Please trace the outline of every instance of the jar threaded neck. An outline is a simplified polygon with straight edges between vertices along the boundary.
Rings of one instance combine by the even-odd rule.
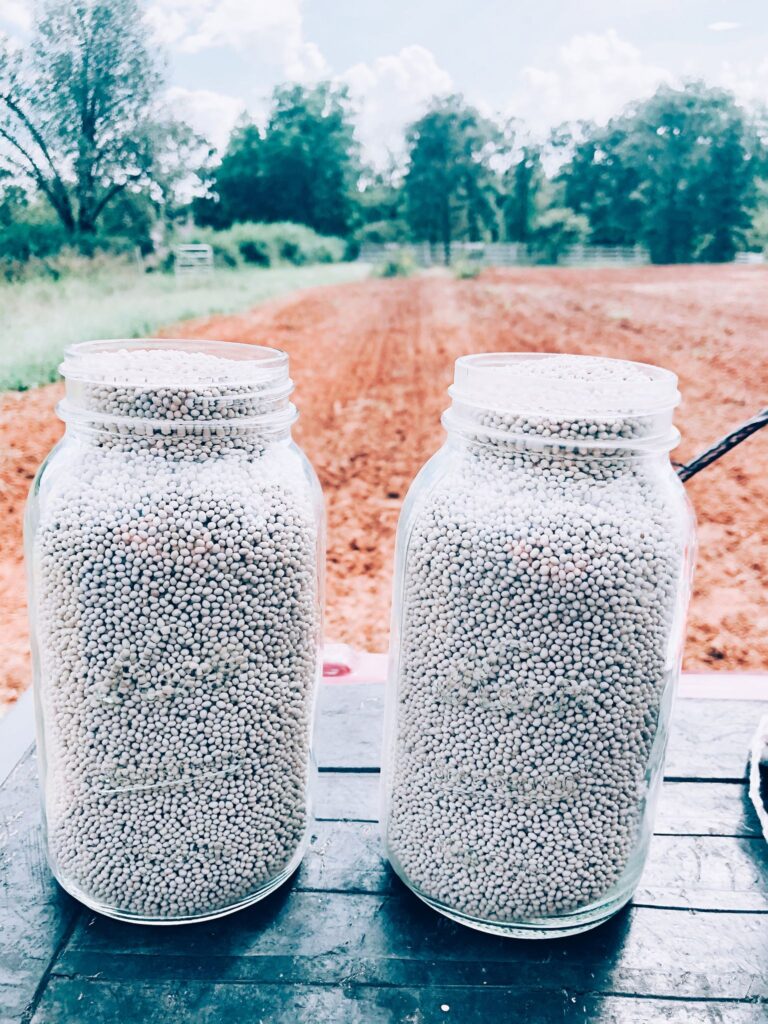
[[[456,361],[454,383],[448,390],[453,403],[442,419],[447,430],[477,439],[534,448],[564,448],[570,451],[633,450],[668,451],[678,443],[679,435],[672,423],[672,414],[680,399],[675,373],[647,364],[608,358],[537,353],[490,353],[464,356]]]
[[[288,354],[264,347],[212,341],[139,339],[89,342],[68,348],[60,368],[66,382],[66,396],[59,408],[59,415],[69,423],[108,432],[194,436],[205,437],[210,430],[229,432],[256,431],[274,436],[287,433],[297,414],[289,399],[294,387],[288,373]]]

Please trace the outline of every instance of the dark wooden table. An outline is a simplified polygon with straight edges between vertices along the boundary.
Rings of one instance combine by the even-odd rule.
[[[753,699],[722,699],[733,680],[724,679],[706,690],[712,697],[678,699],[653,852],[633,905],[601,928],[566,940],[540,942],[507,940],[469,931],[432,912],[404,888],[380,858],[376,821],[382,691],[378,684],[323,684],[317,754],[321,770],[312,845],[293,881],[253,908],[209,924],[159,928],[121,924],[92,913],[64,894],[50,878],[41,846],[34,752],[24,751],[0,791],[2,827],[0,913],[0,1020],[45,1022],[287,1022],[520,1022],[548,1024],[556,1021],[763,1024],[768,1020],[768,854],[745,793],[745,760],[749,739],[766,704]],[[6,749],[23,750],[29,737],[19,719],[13,729],[0,732]]]

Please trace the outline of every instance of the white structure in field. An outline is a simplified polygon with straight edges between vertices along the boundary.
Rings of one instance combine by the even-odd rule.
[[[184,244],[176,247],[174,251],[174,268],[177,276],[185,276],[201,274],[210,274],[214,268],[213,250],[209,244]]]

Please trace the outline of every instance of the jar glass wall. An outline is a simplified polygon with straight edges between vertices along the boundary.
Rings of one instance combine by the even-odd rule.
[[[295,416],[286,354],[272,350],[217,342],[131,341],[74,345],[62,365],[67,394],[58,409],[68,428],[35,479],[27,508],[26,538],[40,768],[49,861],[60,884],[87,905],[113,917],[149,923],[172,923],[216,917],[259,900],[289,876],[301,859],[308,837],[312,777],[311,734],[320,661],[324,519],[320,489],[312,468],[289,434]]]
[[[398,874],[414,892],[441,913],[481,930],[513,936],[544,937],[580,932],[605,920],[631,898],[644,864],[661,779],[672,695],[679,669],[694,543],[692,512],[667,454],[678,439],[670,418],[678,397],[674,374],[622,361],[504,354],[459,359],[446,424],[449,439],[417,477],[405,502],[398,529],[385,735],[383,831],[387,855]]]

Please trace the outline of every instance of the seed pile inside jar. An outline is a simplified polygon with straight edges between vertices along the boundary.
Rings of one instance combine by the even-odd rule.
[[[660,482],[658,463],[626,448],[589,448],[595,442],[644,438],[649,419],[617,413],[608,400],[596,415],[593,398],[642,383],[642,371],[631,364],[554,357],[514,371],[528,380],[522,391],[536,398],[536,414],[467,408],[464,419],[465,443],[450,474],[436,483],[415,511],[405,559],[395,737],[393,742],[387,845],[391,858],[418,892],[456,912],[493,922],[526,921],[569,913],[609,897],[634,863],[642,814],[659,713],[674,667],[669,655],[682,545],[669,486]],[[551,382],[569,382],[570,393],[556,388],[549,407],[546,398]],[[530,447],[526,435],[548,440],[548,447]]]
[[[49,772],[47,801],[49,844],[60,874],[91,899],[136,915],[169,918],[213,912],[246,898],[293,866],[306,832],[310,718],[317,660],[319,617],[316,577],[317,531],[309,489],[297,460],[287,460],[258,424],[274,395],[257,379],[243,381],[243,368],[229,360],[189,351],[130,351],[95,354],[79,370],[87,380],[77,401],[86,414],[80,442],[60,465],[42,508],[34,555],[42,687]]]

